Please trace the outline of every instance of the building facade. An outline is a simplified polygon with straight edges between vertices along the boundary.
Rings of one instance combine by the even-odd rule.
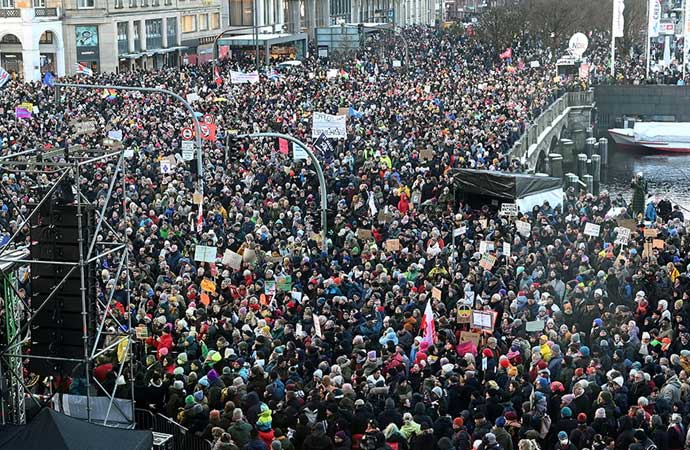
[[[48,69],[61,76],[75,73],[76,62],[99,72],[127,71],[134,68],[153,69],[168,65],[203,62],[212,59],[213,41],[223,27],[220,0],[63,0],[58,4],[46,4],[49,0],[33,0],[33,4],[21,3],[31,0],[0,0],[0,65],[16,77],[31,81],[40,79]]]

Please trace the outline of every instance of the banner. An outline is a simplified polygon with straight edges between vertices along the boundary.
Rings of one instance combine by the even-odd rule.
[[[0,68],[0,88],[6,84],[10,79],[11,78],[9,74],[6,70],[1,67]]]
[[[334,148],[324,133],[321,133],[318,138],[314,143],[314,147],[317,151],[319,156],[326,162],[331,162],[334,158],[335,152]]]
[[[661,6],[660,0],[649,0],[649,4],[648,7],[649,9],[648,38],[658,37],[660,32]]]
[[[245,73],[241,72],[231,71],[231,83],[234,84],[255,83],[259,81],[259,76],[258,72],[254,71],[255,72]]]
[[[612,36],[615,38],[624,36],[624,11],[625,7],[624,0],[613,0],[613,9],[612,32]]]
[[[346,138],[347,134],[346,127],[346,122],[347,116],[332,115],[320,112],[313,112],[312,138],[316,138],[324,134],[326,138]]]
[[[590,65],[587,63],[582,63],[579,68],[579,78],[582,80],[588,80],[589,78]]]

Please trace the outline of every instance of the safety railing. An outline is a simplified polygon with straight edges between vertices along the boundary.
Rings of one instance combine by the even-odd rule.
[[[58,8],[51,7],[49,8],[35,8],[34,11],[35,17],[57,17],[58,15]]]
[[[212,446],[211,442],[195,435],[186,428],[169,418],[159,413],[155,414],[150,411],[142,409],[136,409],[135,413],[137,428],[149,430],[156,432],[168,434],[173,436],[173,450],[210,450]]]
[[[521,158],[528,150],[532,145],[538,143],[539,137],[544,130],[551,126],[554,120],[565,112],[569,107],[590,106],[594,104],[594,95],[592,90],[587,91],[567,92],[559,97],[531,123],[530,123],[525,131],[515,142],[509,152],[512,158],[517,159]]]
[[[0,8],[0,18],[17,18],[21,17],[21,10],[18,8]]]

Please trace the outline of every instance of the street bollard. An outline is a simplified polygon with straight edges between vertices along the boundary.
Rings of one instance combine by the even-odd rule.
[[[604,168],[608,165],[608,139],[604,138],[600,138],[599,141],[599,154],[601,157],[601,164]]]
[[[553,177],[563,178],[563,156],[552,152],[549,156],[550,166],[550,170],[549,175]]]
[[[587,174],[586,166],[587,162],[587,155],[583,153],[579,153],[577,157],[577,168],[576,175],[580,178]]]

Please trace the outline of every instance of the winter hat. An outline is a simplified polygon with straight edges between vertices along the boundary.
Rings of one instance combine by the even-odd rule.
[[[241,408],[235,408],[233,411],[232,420],[235,421],[241,420],[243,417],[243,412]]]
[[[191,406],[195,403],[195,399],[193,395],[187,395],[185,398],[185,406]]]
[[[213,370],[212,368],[208,373],[207,376],[209,383],[213,383],[214,381],[218,379],[218,375],[214,368]]]
[[[335,437],[339,439],[344,441],[347,437],[346,433],[343,431],[339,431],[335,433]]]
[[[580,423],[586,423],[587,421],[587,415],[584,413],[579,413],[577,416],[577,422]]]
[[[198,402],[200,402],[204,399],[204,395],[203,391],[195,391],[193,395],[195,400]]]
[[[567,440],[568,438],[568,436],[566,432],[564,431],[560,431],[558,434],[558,439],[561,440]]]
[[[518,375],[518,371],[517,367],[513,366],[510,366],[507,371],[508,376],[513,377],[517,376]]]
[[[220,412],[221,411],[213,409],[215,410],[211,410],[209,414],[209,418],[212,419],[214,418],[219,419],[220,417]]]
[[[495,425],[498,427],[502,428],[505,427],[506,423],[506,418],[503,416],[499,416],[495,421]]]
[[[437,386],[435,386],[431,391],[438,397],[440,398],[443,397],[443,391],[441,387]]]
[[[590,351],[589,347],[585,346],[581,346],[580,348],[580,352],[583,357],[587,357],[590,355]]]
[[[566,406],[561,409],[561,415],[564,417],[572,417],[572,410],[568,407]]]
[[[173,384],[173,388],[178,390],[182,390],[184,387],[184,383],[180,380],[176,380]]]
[[[496,443],[496,438],[495,434],[490,432],[485,435],[484,438],[485,439],[487,444],[491,445]]]
[[[598,408],[595,412],[595,419],[605,419],[606,417],[606,412],[604,408]]]
[[[273,440],[271,444],[271,450],[280,450],[282,449],[282,445],[281,441],[277,440]]]
[[[459,428],[463,427],[464,423],[464,421],[462,417],[458,417],[453,420],[453,426]]]
[[[489,358],[493,357],[493,354],[491,350],[492,349],[486,348],[482,351],[483,356]]]

